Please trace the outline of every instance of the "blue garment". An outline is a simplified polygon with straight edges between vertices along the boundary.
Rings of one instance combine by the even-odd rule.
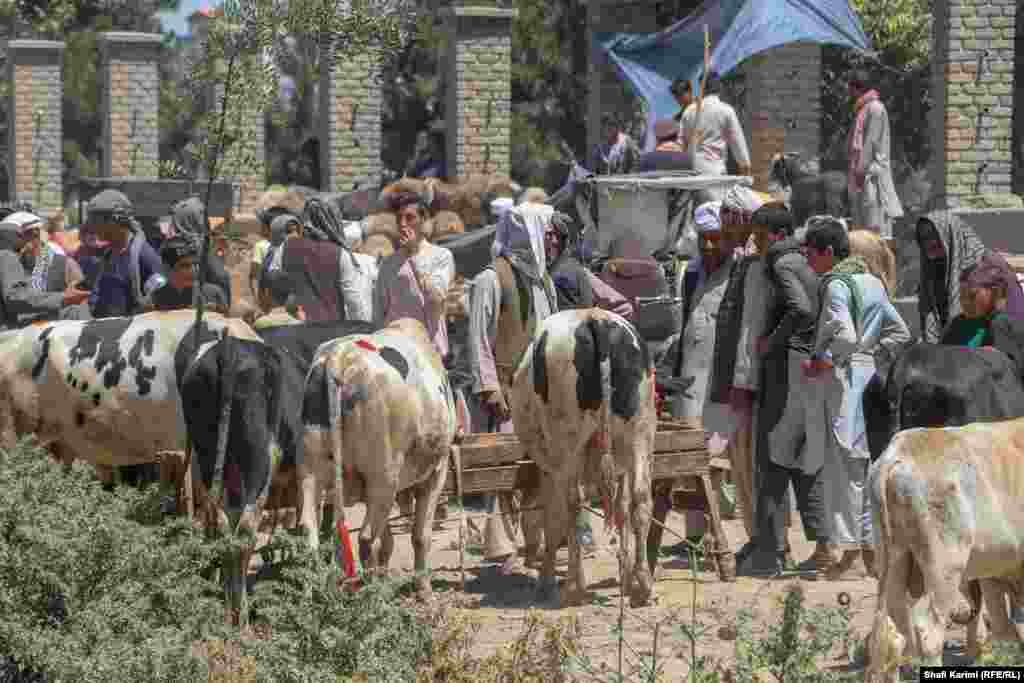
[[[600,33],[595,35],[595,44],[606,54],[633,91],[645,100],[648,117],[646,149],[654,148],[653,129],[655,120],[672,117],[678,111],[678,104],[670,92],[671,82],[680,77],[691,79],[698,91],[703,62],[705,24],[709,27],[712,48],[710,61],[721,76],[727,74],[747,58],[771,48],[799,41],[846,46],[865,51],[870,50],[870,42],[848,0],[712,0],[702,5],[703,12],[695,12],[656,34]]]
[[[829,540],[841,550],[855,550],[870,544],[872,536],[871,520],[865,488],[870,455],[863,409],[863,395],[876,370],[876,358],[886,361],[895,356],[901,346],[909,342],[911,337],[906,325],[889,299],[880,279],[868,274],[854,274],[846,281],[838,279],[829,283],[824,293],[814,349],[816,357],[830,357],[834,366],[821,378],[825,400],[825,423],[822,430],[808,429],[807,449],[823,449],[826,489],[825,501]],[[848,285],[849,280],[858,288],[860,312],[855,322],[850,312],[853,295]]]
[[[130,316],[142,313],[147,302],[149,294],[164,283],[162,260],[141,234],[135,234],[127,247],[118,253],[113,253],[113,248],[109,248],[101,259],[96,282],[89,298],[89,305],[94,317]],[[132,261],[133,250],[130,245],[136,240],[143,241],[138,249],[138,292],[133,281],[133,272],[137,266]]]

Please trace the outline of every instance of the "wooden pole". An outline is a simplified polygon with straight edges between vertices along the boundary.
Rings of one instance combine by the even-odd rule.
[[[687,142],[687,150],[694,150],[697,143],[700,117],[702,112],[703,103],[710,64],[710,33],[708,25],[704,24],[704,49],[703,72],[696,104],[696,109],[693,126],[690,132]]]

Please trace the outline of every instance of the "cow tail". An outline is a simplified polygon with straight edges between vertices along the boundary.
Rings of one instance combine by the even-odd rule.
[[[323,390],[326,395],[328,410],[328,430],[331,458],[334,465],[335,479],[335,500],[334,504],[335,524],[337,536],[337,557],[346,577],[351,580],[356,578],[356,571],[354,553],[345,515],[344,471],[343,450],[343,418],[340,400],[341,383],[335,376],[330,367],[325,367],[323,374]]]
[[[587,323],[590,329],[595,349],[595,372],[600,379],[601,399],[598,415],[598,423],[594,445],[599,449],[597,468],[599,479],[599,488],[604,504],[607,522],[611,524],[613,511],[612,502],[616,497],[615,482],[615,463],[612,446],[611,431],[611,403],[613,390],[611,374],[611,353],[609,337],[606,326],[591,318]]]
[[[341,385],[329,368],[325,368],[323,375],[324,389],[328,403],[329,447],[335,474],[335,514],[338,521],[344,524],[344,486],[343,435],[343,417],[341,413],[340,396]]]
[[[224,471],[232,413],[232,406],[234,394],[236,364],[235,359],[235,347],[230,336],[226,335],[220,342],[220,359],[221,374],[220,391],[220,408],[217,425],[217,437],[215,461],[212,479],[213,494],[215,499],[220,496],[224,487]]]

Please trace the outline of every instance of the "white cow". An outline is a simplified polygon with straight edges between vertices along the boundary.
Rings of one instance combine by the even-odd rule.
[[[646,604],[653,596],[652,568],[647,565],[645,551],[652,511],[650,465],[657,424],[655,404],[655,378],[646,347],[633,326],[622,317],[597,309],[564,311],[541,322],[513,377],[511,409],[518,440],[545,475],[546,539],[569,538],[570,564],[568,602],[577,602],[585,590],[586,581],[573,524],[580,511],[581,497],[587,484],[597,485],[609,498],[615,490],[615,514],[622,527],[620,551],[623,557],[624,591],[632,589],[631,602],[635,605]],[[554,563],[558,543],[547,543],[541,574],[541,593],[555,589]]]
[[[412,540],[418,592],[424,597],[430,594],[427,563],[436,506],[445,482],[449,456],[457,426],[454,397],[443,364],[422,323],[404,318],[373,334],[352,335],[321,345],[307,377],[303,408],[304,435],[303,452],[297,471],[301,489],[300,523],[307,532],[310,544],[316,548],[321,492],[335,485],[335,511],[344,522],[344,506],[361,500],[366,503],[366,517],[359,536],[359,555],[365,569],[386,568],[392,546],[388,519],[398,492],[412,487],[417,497]]]
[[[181,450],[189,436],[194,452],[192,469],[198,507],[208,526],[225,534],[251,530],[253,540],[279,454],[276,436],[279,428],[280,360],[276,351],[266,346],[244,322],[211,314],[204,317],[198,353],[194,353],[195,312],[186,310],[120,318],[53,322],[0,334],[0,432],[8,444],[17,437],[33,433],[61,460],[83,459],[98,466],[112,467],[153,462],[157,452]],[[225,562],[226,589],[240,621],[246,621],[244,574],[251,547]]]
[[[877,613],[869,641],[870,681],[898,680],[898,666],[914,655],[922,657],[928,665],[940,665],[948,618],[965,624],[974,620],[981,608],[982,592],[978,584],[988,584],[983,595],[996,639],[1012,639],[1020,636],[1008,619],[1003,590],[1009,592],[1016,620],[1019,610],[1022,571],[1024,567],[1024,503],[1019,495],[1024,491],[1024,418],[1015,420],[936,429],[911,429],[899,433],[869,472],[869,487],[878,540],[879,594]]]

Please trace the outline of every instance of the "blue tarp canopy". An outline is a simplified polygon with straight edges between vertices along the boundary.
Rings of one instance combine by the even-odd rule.
[[[711,41],[711,67],[721,75],[727,74],[747,58],[771,48],[799,41],[845,46],[865,51],[870,50],[870,42],[848,0],[708,0],[696,12],[656,34],[598,33],[594,36],[598,48],[604,51],[636,93],[646,101],[648,113],[648,139],[655,120],[672,116],[679,108],[668,88],[676,78],[688,78],[694,82],[696,94],[703,68],[704,26],[708,25]]]

